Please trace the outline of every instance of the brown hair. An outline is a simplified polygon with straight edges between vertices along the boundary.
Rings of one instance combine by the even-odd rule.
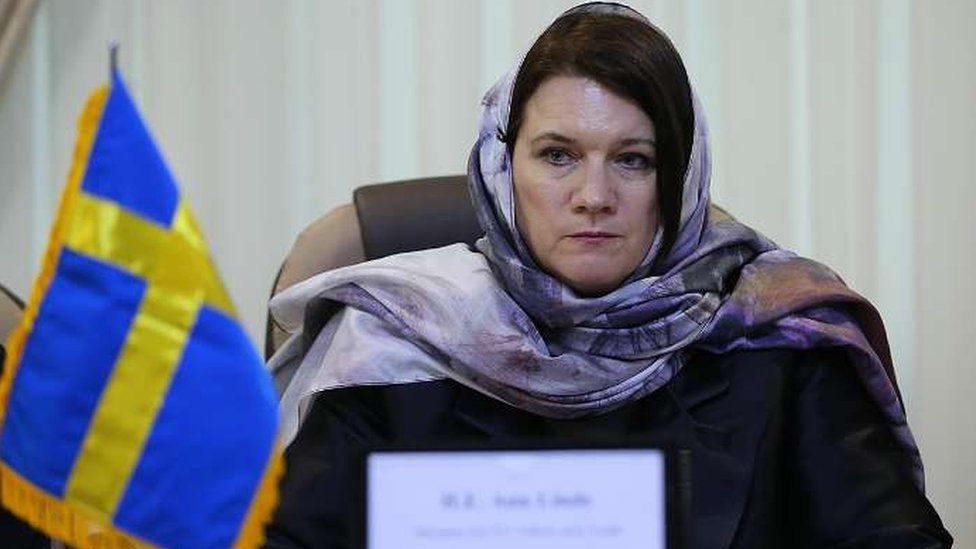
[[[680,222],[683,180],[689,161],[694,132],[694,115],[689,81],[679,54],[665,35],[635,12],[628,14],[588,9],[584,7],[571,10],[556,20],[536,41],[526,55],[514,83],[508,125],[503,137],[511,154],[518,136],[526,103],[544,81],[556,75],[570,75],[588,78],[636,104],[648,115],[655,127],[657,164],[657,189],[659,216],[663,228],[662,245],[654,264],[662,265],[676,238]]]

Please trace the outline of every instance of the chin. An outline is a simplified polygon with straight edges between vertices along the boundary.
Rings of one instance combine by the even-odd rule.
[[[625,277],[613,276],[585,276],[581,277],[560,277],[562,281],[572,288],[580,295],[590,297],[604,295],[618,288]]]
[[[609,261],[595,261],[591,259],[583,262],[567,262],[568,264],[558,265],[545,270],[582,296],[591,297],[607,294],[618,288],[621,284],[633,270],[614,265]]]

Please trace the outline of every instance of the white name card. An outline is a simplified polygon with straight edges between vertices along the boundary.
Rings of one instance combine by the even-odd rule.
[[[542,549],[665,549],[667,537],[665,454],[656,449],[562,449],[558,450],[418,451],[373,452],[367,457],[366,532],[368,549]]]

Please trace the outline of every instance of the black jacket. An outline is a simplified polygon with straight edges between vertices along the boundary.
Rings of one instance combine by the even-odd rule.
[[[692,449],[692,487],[689,548],[776,548],[825,547],[897,549],[951,547],[952,540],[925,496],[913,484],[910,464],[841,351],[809,351],[775,350],[693,355],[683,370],[668,384],[647,397],[601,416],[570,420],[551,420],[504,404],[449,380],[340,389],[319,395],[286,457],[286,474],[281,485],[281,503],[268,533],[267,547],[347,547],[352,482],[348,468],[358,445],[449,441],[502,441],[520,438],[646,436]]]

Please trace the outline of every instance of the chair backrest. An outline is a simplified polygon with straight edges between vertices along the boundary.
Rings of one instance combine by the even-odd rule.
[[[364,186],[354,190],[353,203],[341,205],[314,221],[301,232],[281,265],[272,289],[271,296],[292,285],[325,271],[398,253],[439,247],[458,242],[473,243],[482,233],[469,197],[466,176],[459,175],[401,181]],[[269,358],[284,341],[286,334],[268,313],[265,337],[265,357]]]
[[[24,303],[14,294],[4,286],[0,284],[0,347],[3,347],[8,336],[15,326],[19,323],[24,306]]]
[[[21,316],[24,308],[24,303],[14,294],[4,286],[0,284],[0,372],[2,372],[3,365],[6,354],[5,346],[7,338],[20,321]]]

